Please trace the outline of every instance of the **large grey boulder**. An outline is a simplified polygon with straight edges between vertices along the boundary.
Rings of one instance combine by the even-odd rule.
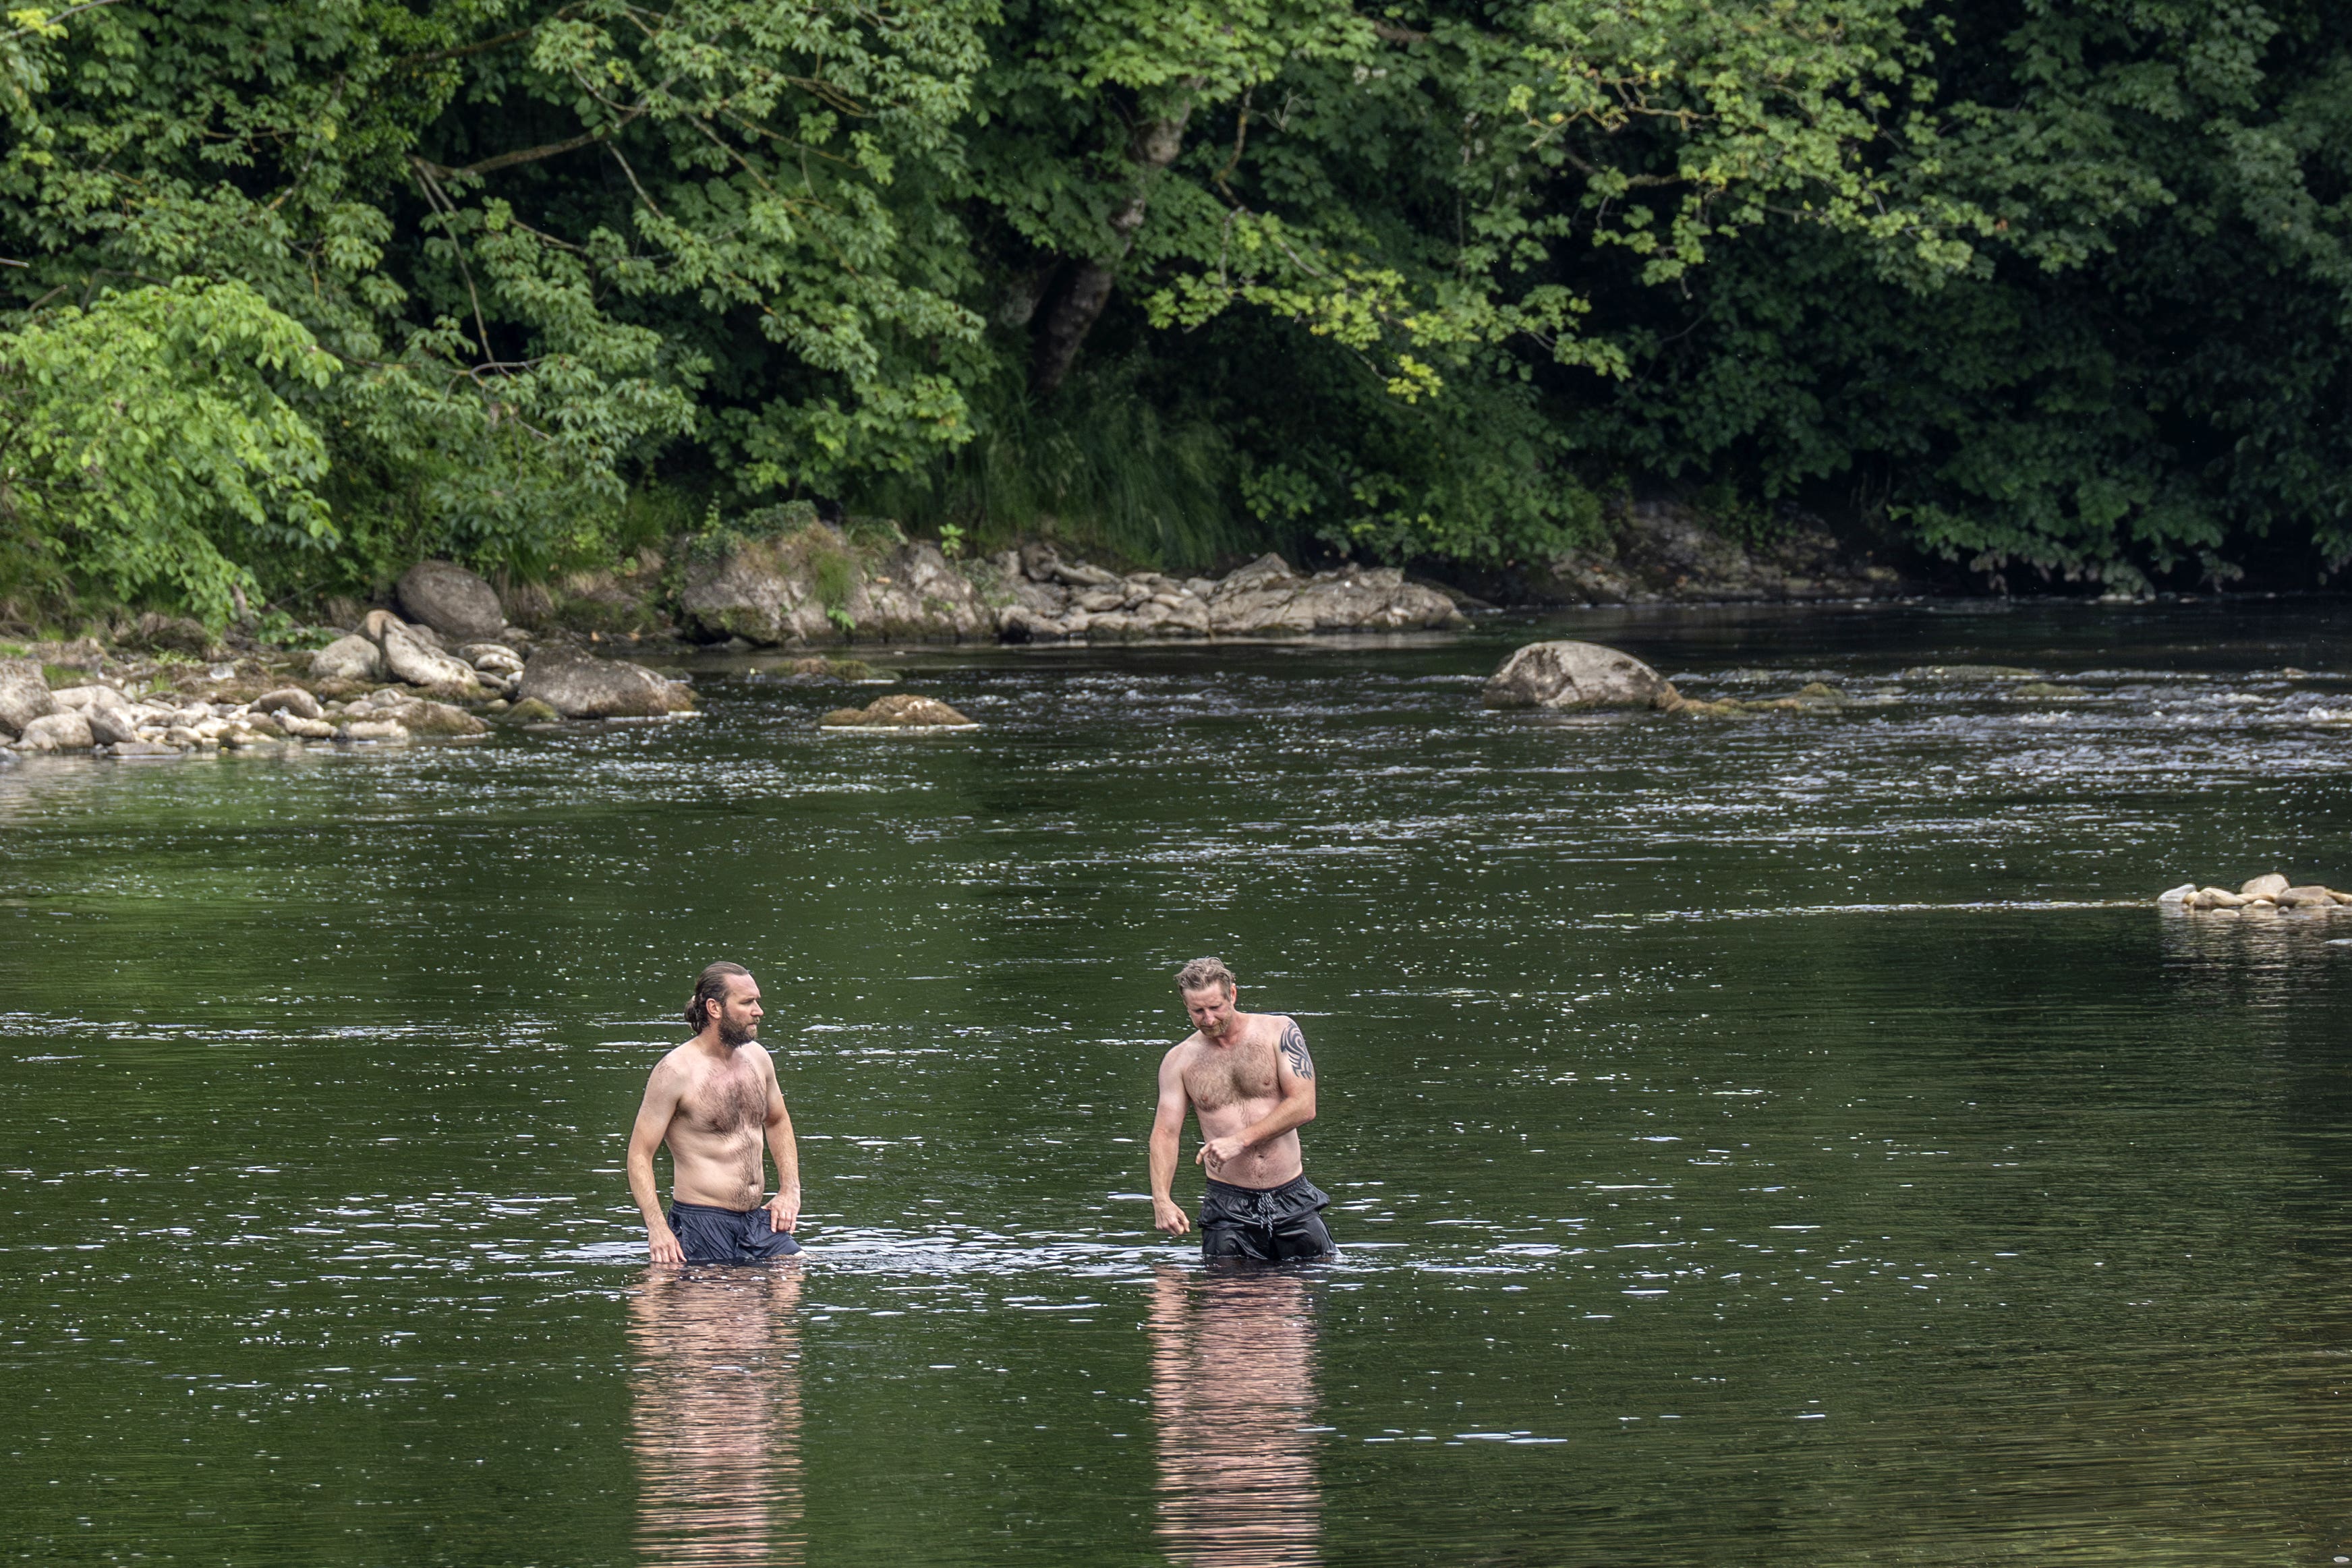
[[[689,632],[713,641],[735,636],[758,645],[779,646],[835,643],[851,639],[943,641],[984,640],[996,634],[999,621],[975,585],[928,542],[906,544],[870,564],[819,527],[785,538],[745,543],[715,560],[690,561],[677,604]]]
[[[736,548],[719,559],[689,561],[678,602],[682,621],[691,633],[715,641],[735,636],[756,645],[776,646],[842,640],[842,631],[830,618],[799,558],[777,542],[760,541]]]
[[[1487,682],[1482,695],[1486,706],[1496,708],[1675,707],[1683,700],[1670,684],[1643,662],[1603,645],[1565,639],[1526,645],[1514,652]]]
[[[27,724],[58,710],[38,662],[24,659],[0,660],[0,731],[12,739],[20,735]]]
[[[82,711],[82,715],[96,745],[108,746],[136,741],[140,738],[136,721],[128,706],[94,706]]]
[[[990,637],[995,632],[995,617],[971,580],[949,563],[934,544],[916,541],[895,549],[852,593],[849,610],[858,635],[885,639],[970,640]]]
[[[409,620],[425,624],[445,636],[461,642],[480,641],[497,637],[506,622],[497,593],[484,579],[449,561],[425,560],[412,566],[398,581],[395,597]]]
[[[18,749],[40,752],[90,749],[96,743],[89,723],[80,712],[65,711],[34,718],[26,725],[16,743]]]
[[[649,716],[693,710],[689,689],[641,666],[620,661],[600,659],[573,648],[552,646],[534,651],[524,668],[518,698],[542,702],[566,718]]]
[[[314,653],[310,666],[310,677],[319,680],[374,681],[383,679],[384,667],[383,651],[371,639],[354,633],[339,639]]]

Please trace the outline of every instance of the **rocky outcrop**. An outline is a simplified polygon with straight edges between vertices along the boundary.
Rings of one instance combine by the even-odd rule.
[[[854,641],[971,641],[992,638],[996,618],[972,580],[950,564],[934,545],[906,543],[877,556],[865,555],[827,527],[813,525],[780,539],[742,541],[717,558],[689,562],[678,601],[681,618],[690,633],[713,642],[733,637],[759,646],[795,646]]]
[[[2314,914],[2352,907],[2352,893],[2336,891],[2317,883],[2292,884],[2284,873],[2268,873],[2247,880],[2235,893],[2219,886],[2198,887],[2193,882],[2171,888],[2158,896],[2158,906],[2184,912],[2263,915],[2289,912]]]
[[[1120,575],[1085,563],[1063,561],[1050,547],[1034,546],[1020,552],[1003,552],[985,564],[1003,601],[997,613],[1000,636],[1013,642],[1063,641],[1115,642],[1177,639],[1291,637],[1334,632],[1438,630],[1458,625],[1463,618],[1451,599],[1434,590],[1407,581],[1399,569],[1349,566],[1309,575],[1299,573],[1278,555],[1268,554],[1222,579],[1176,579],[1149,571]]]
[[[39,662],[25,659],[0,660],[0,732],[11,740],[20,737],[28,723],[58,711]]]
[[[1645,664],[1620,652],[1591,643],[1565,640],[1528,644],[1515,651],[1487,681],[1481,696],[1487,707],[1566,709],[1611,707],[1677,708],[1683,702],[1674,686]]]
[[[372,682],[394,679],[446,700],[478,701],[513,695],[523,664],[520,656],[506,642],[466,643],[456,653],[449,652],[442,634],[426,624],[404,622],[388,611],[369,612],[357,632],[338,639],[312,656],[310,672],[314,682]],[[527,634],[509,628],[505,634],[517,641],[527,641]]]
[[[861,642],[1121,642],[1228,637],[1290,637],[1336,632],[1442,629],[1460,624],[1461,614],[1445,593],[1405,580],[1401,570],[1352,565],[1310,575],[1295,570],[1278,556],[1267,555],[1222,580],[1175,578],[1151,570],[1119,574],[1089,563],[1064,559],[1053,547],[1040,544],[963,565],[950,563],[930,544],[899,542],[886,549],[858,545],[830,527],[812,523],[778,538],[737,541],[719,555],[689,562],[677,601],[681,622],[698,639],[782,647]]]
[[[396,590],[397,603],[410,621],[430,626],[444,636],[459,641],[481,641],[498,637],[507,622],[496,592],[483,578],[448,561],[427,560],[415,563],[399,580]]]
[[[1914,589],[1894,569],[1847,550],[1819,525],[1801,521],[1757,543],[1743,543],[1714,528],[1693,508],[1672,500],[1631,503],[1614,519],[1611,537],[1596,546],[1568,552],[1541,564],[1524,579],[1524,595],[1538,602],[1573,604],[1796,601],[1896,597]]]
[[[930,729],[979,727],[976,723],[945,703],[915,694],[895,694],[879,699],[863,708],[844,708],[826,713],[819,723],[823,728]]]
[[[535,651],[527,662],[519,686],[519,698],[541,702],[565,718],[644,717],[694,711],[692,694],[687,686],[635,664],[601,659],[574,648],[552,646]]]

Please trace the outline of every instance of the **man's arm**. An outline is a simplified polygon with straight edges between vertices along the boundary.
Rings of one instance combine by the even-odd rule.
[[[772,1061],[769,1064],[768,1106],[765,1125],[768,1143],[777,1170],[778,1181],[777,1196],[766,1205],[770,1212],[772,1230],[788,1232],[794,1230],[803,1200],[795,1140],[792,1121]]]
[[[1204,1143],[1195,1158],[1213,1175],[1223,1165],[1246,1151],[1316,1119],[1317,1097],[1314,1065],[1301,1030],[1292,1019],[1282,1019],[1277,1051],[1277,1104],[1269,1113],[1240,1133]]]
[[[1149,1141],[1150,1187],[1156,1228],[1176,1238],[1186,1234],[1191,1223],[1183,1209],[1173,1201],[1171,1191],[1184,1119],[1190,1108],[1177,1061],[1178,1051],[1172,1051],[1163,1059],[1159,1076],[1157,1108]]]
[[[667,1223],[660,1203],[654,1166],[654,1153],[662,1144],[679,1104],[681,1078],[666,1059],[652,1071],[629,1138],[626,1166],[630,1189],[646,1224],[650,1260],[656,1263],[683,1264],[683,1250]]]

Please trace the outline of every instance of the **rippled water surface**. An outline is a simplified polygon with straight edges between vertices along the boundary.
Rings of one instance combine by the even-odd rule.
[[[2156,891],[2271,871],[2352,886],[2352,612],[2254,605],[1722,612],[1485,624],[1461,640],[1205,650],[918,653],[890,662],[985,727],[930,738],[817,734],[828,695],[740,664],[700,670],[707,717],[288,760],[28,763],[0,775],[0,1550],[9,1561],[292,1564],[2324,1563],[2352,1557],[2352,917],[2162,916]],[[1298,1016],[1322,1070],[1307,1156],[1344,1258],[1306,1273],[1213,1277],[1148,1230],[1143,1145],[1154,1063],[1183,1027],[1167,977],[1202,951],[1242,972],[1245,1004]],[[725,955],[758,971],[810,1182],[802,1265],[649,1281],[620,1168],[625,1124],[698,967]],[[1592,635],[1651,659],[1695,695],[1779,695],[1825,680],[1853,706],[1724,721],[1487,715],[1476,685],[1512,643]],[[2020,665],[2064,692],[1925,666]]]

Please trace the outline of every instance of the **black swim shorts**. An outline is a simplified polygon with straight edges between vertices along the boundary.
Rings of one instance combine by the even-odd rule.
[[[770,1212],[763,1207],[742,1211],[674,1201],[666,1218],[680,1244],[688,1263],[752,1263],[796,1254],[801,1247],[791,1233],[772,1229]]]
[[[1303,1176],[1274,1189],[1255,1189],[1208,1180],[1199,1216],[1202,1255],[1205,1260],[1243,1260],[1266,1262],[1323,1260],[1336,1256],[1335,1245],[1319,1215],[1330,1199]]]

